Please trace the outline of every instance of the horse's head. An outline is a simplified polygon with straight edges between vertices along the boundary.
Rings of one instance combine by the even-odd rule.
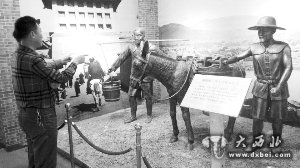
[[[142,79],[143,78],[145,74],[145,70],[148,64],[147,54],[149,53],[149,44],[146,40],[144,44],[141,44],[142,50],[142,51],[141,55],[133,58],[134,60],[132,64],[131,74],[130,79],[130,86],[134,88],[138,88],[140,86]]]

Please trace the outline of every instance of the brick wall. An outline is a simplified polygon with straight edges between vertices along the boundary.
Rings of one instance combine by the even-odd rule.
[[[157,0],[138,0],[138,18],[139,26],[142,27],[146,29],[146,38],[149,39],[159,39],[159,35],[158,18],[158,4]]]
[[[146,34],[146,38],[149,39],[159,39],[159,35],[158,18],[158,1],[156,0],[138,0],[138,17],[139,27],[141,27],[145,28]],[[161,97],[161,84],[156,79],[154,82],[154,100],[160,99]],[[152,43],[158,47],[159,45],[159,43]]]
[[[17,46],[12,34],[14,27],[14,22],[20,15],[19,0],[1,0],[0,3],[0,75],[1,73],[0,80],[0,143],[9,151],[19,147],[20,145],[24,144],[25,137],[18,124],[17,114],[18,114],[13,93],[10,63],[10,59]]]

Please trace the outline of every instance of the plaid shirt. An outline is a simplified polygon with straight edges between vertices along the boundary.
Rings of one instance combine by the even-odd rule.
[[[71,63],[67,69],[60,73],[58,70],[55,70],[59,63],[52,62],[52,65],[46,63],[44,57],[38,54],[38,53],[31,49],[21,45],[20,44],[14,55],[11,63],[12,69],[12,79],[14,92],[18,107],[27,107],[46,108],[55,107],[55,95],[54,90],[50,87],[50,83],[63,83],[67,82],[70,77],[71,79],[75,72],[77,67],[75,63]]]

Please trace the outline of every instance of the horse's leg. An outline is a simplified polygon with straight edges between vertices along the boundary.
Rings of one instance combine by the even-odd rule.
[[[100,87],[99,91],[100,90],[98,93],[99,106],[101,106],[101,96],[103,92],[102,88],[102,84],[99,84],[99,89]]]
[[[145,99],[146,101],[147,117],[146,121],[144,122],[149,123],[152,121],[152,109],[153,103],[152,105],[153,89],[153,82],[144,82],[146,83],[142,83],[141,87],[144,94]]]
[[[170,114],[172,122],[173,130],[173,134],[170,139],[170,143],[176,142],[178,139],[179,130],[178,128],[176,116],[176,100],[172,98],[169,100],[170,104]]]
[[[101,101],[100,92],[98,95],[98,103],[100,107],[101,105]]]
[[[228,142],[231,141],[231,136],[233,132],[234,126],[236,119],[235,117],[229,117],[228,123],[227,126],[224,131],[224,137],[226,138]]]
[[[190,115],[189,108],[181,107],[182,115],[182,116],[184,120],[188,135],[188,146],[191,151],[193,149],[194,137],[193,129],[191,124]]]
[[[127,119],[125,119],[124,123],[127,124],[125,123],[130,123],[136,120],[137,118],[136,119],[137,106],[136,97],[134,96],[129,96],[129,100],[131,111],[131,116]]]
[[[97,108],[98,107],[97,104],[96,95],[94,91],[92,91],[92,95],[94,100],[95,107]]]

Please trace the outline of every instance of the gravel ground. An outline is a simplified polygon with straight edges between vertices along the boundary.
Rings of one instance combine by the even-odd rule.
[[[114,151],[122,151],[130,147],[134,149],[126,154],[117,156],[107,155],[99,152],[91,147],[73,130],[74,146],[75,156],[92,168],[131,168],[136,167],[136,162],[135,143],[136,133],[134,125],[139,123],[142,127],[141,136],[143,153],[147,158],[152,167],[157,168],[197,168],[201,167],[206,168],[210,167],[210,151],[201,144],[203,138],[208,137],[209,127],[209,116],[204,115],[201,111],[191,110],[191,118],[195,136],[195,141],[194,150],[190,151],[186,148],[187,140],[186,129],[181,114],[180,108],[177,106],[177,119],[180,132],[178,142],[170,144],[168,141],[172,133],[172,129],[171,120],[169,114],[169,104],[154,104],[153,110],[154,120],[149,124],[145,124],[146,116],[145,103],[139,102],[137,115],[139,120],[129,124],[124,124],[123,119],[129,116],[129,108],[127,95],[123,91],[121,94],[121,100],[117,102],[107,102],[103,101],[104,104],[98,112],[92,112],[92,106],[93,100],[92,95],[85,95],[85,84],[81,88],[82,95],[78,97],[74,97],[74,88],[67,88],[68,97],[57,106],[58,123],[62,123],[65,117],[65,109],[64,104],[71,103],[71,113],[76,124],[85,136],[96,145],[107,150]],[[234,168],[265,168],[269,166],[269,168],[299,168],[300,162],[300,133],[300,129],[288,126],[285,126],[283,132],[284,143],[281,149],[284,151],[290,151],[293,155],[293,159],[255,158],[233,159],[225,158],[225,167]],[[234,133],[233,137],[238,137],[238,134],[251,136],[252,121],[245,118],[238,118],[234,129]],[[66,126],[59,131],[58,140],[58,147],[69,153],[69,147],[67,127]],[[244,150],[234,148],[236,140],[232,140],[228,146],[228,151],[237,151],[241,152]],[[267,135],[272,133],[272,129],[270,123],[265,123],[264,131]],[[146,167],[143,163],[141,167]]]
[[[111,113],[77,122],[76,124],[86,137],[96,145],[107,150],[114,151],[119,151],[124,150],[130,147],[135,149],[135,137],[136,132],[133,126],[138,123],[143,127],[141,133],[143,154],[146,156],[152,167],[159,168],[197,168],[201,167],[206,168],[210,167],[210,152],[201,143],[202,139],[208,135],[209,129],[209,117],[203,114],[199,111],[192,110],[191,113],[192,124],[194,129],[195,139],[194,151],[189,151],[186,147],[187,139],[185,126],[178,107],[177,119],[180,132],[179,137],[179,141],[171,144],[168,142],[172,132],[171,121],[169,115],[169,104],[155,104],[153,109],[154,115],[153,121],[149,124],[145,124],[146,114],[146,110],[143,104],[138,107],[138,120],[129,124],[124,124],[123,119],[128,116],[128,112],[121,110]],[[300,129],[285,126],[283,132],[283,138],[286,140],[282,147],[284,151],[290,150],[293,155],[293,159],[269,159],[263,158],[253,159],[233,159],[225,158],[225,167],[236,168],[261,168],[269,166],[284,168],[294,168],[299,167],[300,163],[300,145],[299,141],[300,137]],[[131,168],[136,167],[136,159],[135,150],[123,155],[115,156],[103,154],[90,147],[74,130],[73,135],[75,156],[88,165],[93,168]],[[251,135],[251,120],[243,118],[239,118],[234,129],[235,138],[239,132],[245,135]],[[69,151],[68,136],[67,128],[65,127],[59,131],[58,142],[58,146],[65,151]],[[228,151],[241,151],[243,150],[234,148],[234,140],[228,146]],[[264,129],[266,134],[270,134],[271,126],[267,122]],[[141,167],[145,167],[143,163]]]
[[[64,122],[64,121],[66,115],[66,111],[65,104],[70,103],[71,107],[70,111],[74,121],[79,121],[90,118],[103,115],[123,109],[123,110],[129,107],[128,98],[127,93],[121,91],[120,100],[121,101],[113,102],[106,102],[105,103],[103,95],[101,98],[102,102],[102,106],[101,106],[99,111],[95,112],[93,112],[94,105],[94,101],[92,96],[91,94],[87,95],[86,92],[86,81],[81,87],[80,85],[81,93],[79,97],[76,97],[76,96],[74,88],[66,88],[67,94],[67,95],[66,99],[61,99],[60,97],[60,102],[57,106],[56,104],[56,109],[58,120],[58,125]],[[141,104],[141,102],[138,103]]]

